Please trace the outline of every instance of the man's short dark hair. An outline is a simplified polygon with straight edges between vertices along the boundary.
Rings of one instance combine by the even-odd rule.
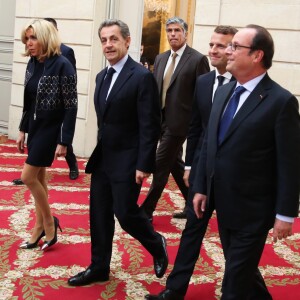
[[[235,27],[222,25],[220,25],[216,27],[214,31],[216,33],[226,35],[235,35],[238,31]]]
[[[274,54],[274,44],[273,39],[271,35],[266,28],[263,27],[258,25],[252,24],[250,24],[245,27],[248,28],[254,29],[256,30],[256,34],[253,39],[252,42],[252,46],[251,44],[252,49],[251,52],[257,50],[261,50],[265,53],[264,54],[262,61],[263,65],[265,69],[269,69],[272,65],[272,61]]]

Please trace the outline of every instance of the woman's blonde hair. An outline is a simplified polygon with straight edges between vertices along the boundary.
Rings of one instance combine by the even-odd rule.
[[[61,53],[60,49],[61,43],[58,33],[57,29],[55,28],[53,24],[48,21],[40,19],[42,20],[35,20],[31,22],[22,30],[21,35],[21,39],[25,47],[25,51],[24,56],[30,56],[30,51],[27,49],[26,44],[27,40],[26,36],[26,32],[30,29],[32,29],[35,36],[41,46],[41,52],[37,58],[40,59],[48,58],[54,55],[60,55]]]

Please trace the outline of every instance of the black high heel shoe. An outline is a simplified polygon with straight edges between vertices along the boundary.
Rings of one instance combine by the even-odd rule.
[[[53,216],[54,220],[54,224],[55,230],[53,239],[49,241],[45,241],[42,247],[41,246],[41,250],[45,250],[57,243],[57,228],[59,228],[62,233],[62,230],[59,224],[59,219],[57,217]]]
[[[43,229],[43,231],[34,243],[25,242],[20,245],[19,247],[23,249],[32,249],[37,247],[39,242],[41,239],[41,238],[45,236],[45,232]]]

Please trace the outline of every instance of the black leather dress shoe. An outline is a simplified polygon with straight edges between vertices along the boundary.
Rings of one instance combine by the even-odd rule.
[[[24,184],[23,181],[19,178],[17,179],[12,180],[13,184],[18,185],[23,185]]]
[[[166,239],[162,236],[161,235],[163,251],[163,255],[159,257],[154,257],[154,270],[157,277],[160,278],[165,274],[168,264],[168,256],[166,246]]]
[[[72,169],[70,169],[69,176],[69,177],[71,180],[75,180],[77,179],[79,175],[79,171],[77,165],[76,168]]]
[[[165,289],[157,295],[151,294],[146,295],[144,299],[147,300],[184,300],[184,296],[181,295],[174,291],[167,289]]]
[[[100,274],[102,273],[94,270],[92,270],[89,266],[85,271],[81,272],[74,276],[70,278],[69,277],[68,284],[71,286],[81,286],[88,285],[94,282],[101,282],[108,281],[109,279],[109,274]]]
[[[185,211],[183,209],[183,211],[176,213],[173,214],[173,218],[182,219],[186,219],[187,217],[187,215]]]

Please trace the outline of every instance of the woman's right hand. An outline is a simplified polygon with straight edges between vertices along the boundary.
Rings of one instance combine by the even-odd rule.
[[[17,145],[17,148],[20,153],[24,153],[24,149],[25,145],[24,147],[25,139],[25,132],[21,131],[20,130],[19,135],[16,141]]]

